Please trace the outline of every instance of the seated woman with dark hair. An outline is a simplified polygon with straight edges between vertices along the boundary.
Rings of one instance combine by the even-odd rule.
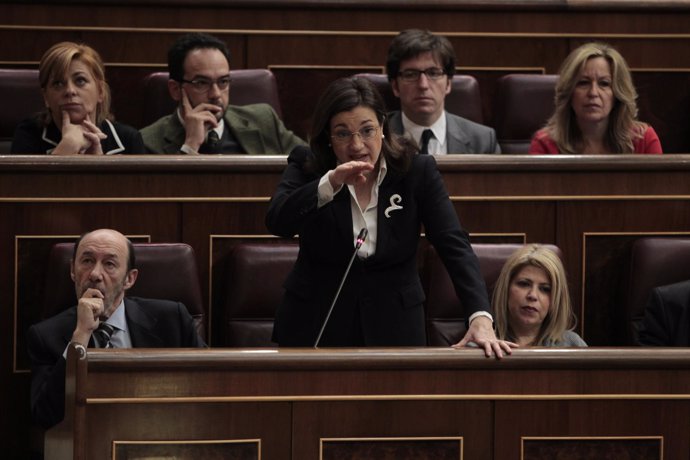
[[[514,252],[506,262],[496,283],[493,296],[493,306],[496,323],[496,334],[498,338],[515,342],[521,347],[539,346],[554,347],[587,347],[586,343],[572,330],[575,323],[575,317],[572,310],[564,268],[557,254],[542,245],[530,244]]]
[[[444,261],[469,320],[469,330],[457,347],[473,341],[481,347],[487,356],[508,354],[515,345],[495,338],[486,290],[476,257],[449,198],[433,156],[417,154],[417,147],[391,135],[382,98],[367,79],[347,78],[333,81],[317,103],[310,135],[312,149],[297,147],[290,154],[287,167],[270,203],[266,221],[270,232],[283,237],[299,236],[299,253],[294,267],[284,284],[285,293],[274,323],[273,340],[281,346],[357,346],[423,346],[427,345],[424,309],[425,296],[417,266],[417,250],[422,224],[426,235]],[[327,326],[323,329],[335,292],[340,293]],[[339,284],[350,260],[355,260],[341,290]],[[368,230],[369,238],[360,245],[356,244],[361,229]]]
[[[562,64],[556,86],[555,111],[545,127],[534,135],[528,152],[534,154],[629,154],[633,153],[652,154],[662,154],[662,149],[658,136],[652,127],[637,120],[637,95],[627,63],[617,50],[604,43],[587,43],[572,51]]]
[[[99,54],[90,46],[69,42],[61,42],[51,47],[43,56],[39,65],[39,80],[46,108],[39,116],[22,121],[15,131],[11,149],[13,154],[41,154],[64,155],[90,154],[95,155],[124,153],[133,154],[145,154],[143,141],[138,131],[131,127],[112,121],[110,110],[110,90],[105,78],[105,68]]]

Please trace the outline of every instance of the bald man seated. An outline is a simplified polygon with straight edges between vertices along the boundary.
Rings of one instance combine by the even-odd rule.
[[[30,327],[27,338],[29,355],[32,365],[31,398],[32,421],[46,429],[60,422],[64,417],[66,357],[66,351],[69,343],[77,343],[85,347],[150,348],[206,347],[199,336],[192,317],[182,303],[163,300],[147,299],[125,296],[127,290],[135,284],[138,275],[133,245],[125,236],[115,230],[99,229],[82,235],[76,243],[70,268],[78,301],[77,305]]]

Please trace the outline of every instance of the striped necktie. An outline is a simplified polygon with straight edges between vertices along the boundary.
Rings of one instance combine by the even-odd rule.
[[[111,325],[104,322],[101,322],[99,326],[93,333],[94,341],[97,348],[111,348],[112,346],[110,342],[111,337],[115,330],[115,327]]]
[[[201,146],[198,153],[207,154],[215,154],[220,153],[220,149],[221,145],[220,140],[218,133],[214,130],[210,130],[208,133],[207,140]]]

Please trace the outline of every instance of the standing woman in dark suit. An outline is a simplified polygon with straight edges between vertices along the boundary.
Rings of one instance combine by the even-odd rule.
[[[27,118],[18,125],[15,131],[11,148],[12,154],[95,155],[126,153],[131,154],[145,154],[142,137],[134,128],[114,121],[110,109],[110,90],[105,78],[105,68],[100,56],[94,49],[86,45],[69,42],[60,42],[46,51],[39,64],[39,81],[46,109],[36,117]]]
[[[429,240],[444,260],[469,321],[469,330],[457,347],[474,340],[490,356],[511,352],[512,343],[497,340],[493,330],[486,289],[467,235],[461,227],[432,155],[416,155],[416,148],[404,138],[392,138],[385,117],[386,111],[381,97],[367,79],[347,78],[334,81],[321,97],[315,110],[310,138],[311,149],[297,146],[290,154],[287,168],[269,206],[266,222],[271,233],[284,237],[299,235],[300,250],[296,263],[284,285],[286,292],[276,314],[273,339],[282,346],[310,346],[314,344],[353,251],[360,228],[368,229],[368,238],[361,247],[320,341],[322,346],[426,346],[424,306],[425,296],[419,277],[416,256],[422,223]]]

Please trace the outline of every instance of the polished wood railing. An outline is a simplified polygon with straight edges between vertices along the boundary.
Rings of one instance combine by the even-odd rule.
[[[134,454],[156,456],[172,451],[185,453],[191,458],[213,458],[291,459],[382,458],[381,452],[398,459],[429,458],[516,459],[557,458],[567,452],[572,458],[590,458],[593,448],[599,458],[686,458],[690,453],[687,433],[690,426],[690,353],[683,349],[624,349],[617,348],[517,350],[504,360],[487,359],[480,350],[427,349],[211,350],[85,350],[74,347],[68,351],[67,419],[47,433],[46,459],[134,458]]]

